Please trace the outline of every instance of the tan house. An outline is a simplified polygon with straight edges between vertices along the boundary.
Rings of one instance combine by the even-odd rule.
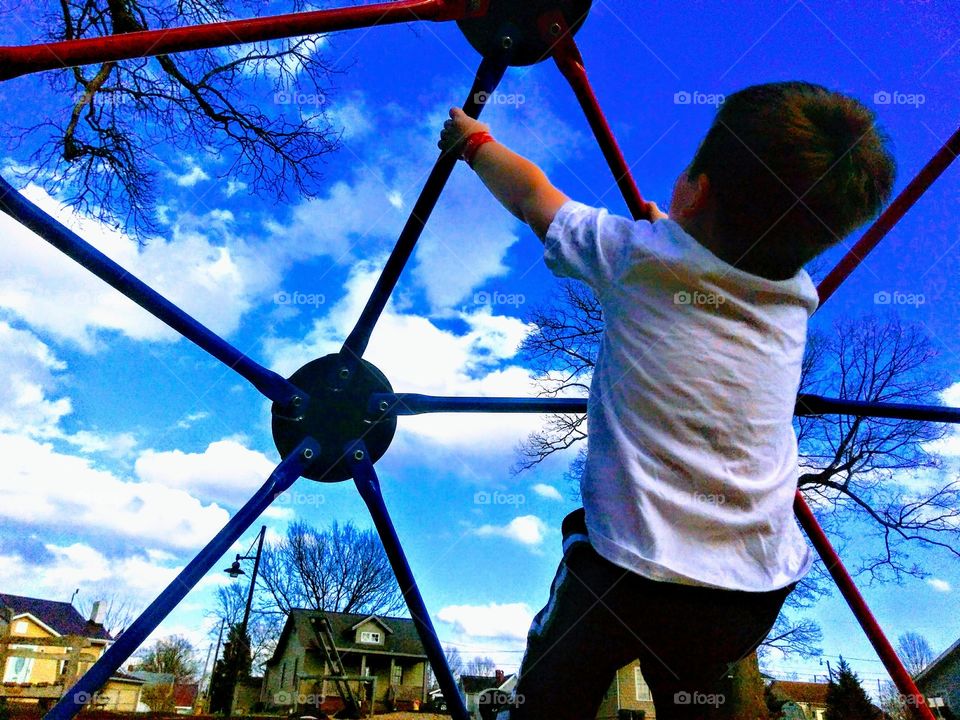
[[[70,603],[0,593],[0,667],[4,668],[0,695],[9,701],[39,705],[45,708],[53,705],[100,656],[113,640],[99,620],[101,604],[95,602],[93,617],[86,621]],[[101,709],[120,711],[136,711],[143,681],[118,671],[101,690],[93,701],[94,706]]]
[[[608,689],[597,715],[597,720],[621,720],[625,718],[634,719],[654,720],[656,716],[652,696],[649,688],[643,678],[639,661],[634,661],[618,670],[611,685]]]
[[[350,704],[359,705],[366,711],[380,712],[391,708],[417,710],[427,697],[427,658],[412,620],[404,618],[296,609],[289,613],[273,656],[266,663],[260,701],[265,709],[303,715],[310,709],[331,713]]]

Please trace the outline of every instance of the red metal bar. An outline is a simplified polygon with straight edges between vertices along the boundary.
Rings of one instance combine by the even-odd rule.
[[[163,54],[327,32],[421,20],[441,21],[454,20],[483,14],[488,10],[490,0],[401,0],[363,6],[314,11],[166,29],[161,29],[27,46],[0,46],[0,81],[33,72]]]
[[[820,555],[830,573],[901,694],[906,705],[916,717],[926,720],[936,720],[925,699],[898,657],[832,545],[799,491],[795,499],[795,509],[798,519]]]
[[[960,128],[954,133],[877,219],[861,238],[831,271],[818,286],[821,305],[829,299],[842,282],[850,275],[932,184],[960,154]]]
[[[572,88],[585,114],[600,147],[634,219],[653,220],[653,204],[643,198],[635,182],[628,165],[601,108],[587,76],[582,57],[562,13],[557,10],[542,14],[538,22],[542,35],[554,43],[552,55],[557,66]]]

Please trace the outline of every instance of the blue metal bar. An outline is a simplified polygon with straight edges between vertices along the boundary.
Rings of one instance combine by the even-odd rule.
[[[807,416],[829,414],[838,414],[865,417],[873,417],[949,423],[960,423],[960,408],[942,406],[871,402],[831,398],[801,393],[797,398],[795,409],[795,416]]]
[[[28,200],[0,177],[0,210],[30,229],[59,250],[102,279],[169,326],[251,382],[259,391],[275,402],[285,404],[298,395],[305,402],[308,398],[304,393],[282,377],[255,362],[169,301]]]
[[[341,352],[349,362],[361,357],[365,351],[372,332],[435,206],[438,199],[458,160],[458,156],[452,152],[441,152],[422,190],[391,254],[355,326],[344,342]],[[463,109],[468,116],[476,119],[480,115],[487,99],[495,90],[505,73],[507,66],[506,60],[484,58],[479,67],[471,90]]]
[[[451,714],[454,720],[470,720],[464,701],[457,689],[455,680],[446,660],[445,655],[389,514],[382,495],[378,478],[366,447],[361,439],[348,444],[347,455],[358,491],[369,509],[411,615]]]
[[[94,699],[97,692],[127,659],[146,639],[209,570],[277,497],[294,483],[313,459],[319,456],[319,444],[309,436],[303,440],[298,447],[279,464],[264,484],[253,496],[134,622],[120,636],[45,716],[45,720],[70,720],[89,702]]]
[[[368,411],[402,415],[412,415],[441,412],[534,413],[585,413],[587,408],[587,398],[536,398],[432,396],[413,393],[375,393],[370,396]],[[832,414],[952,423],[960,423],[960,408],[942,406],[868,402],[831,398],[808,394],[799,394],[796,399],[795,412],[796,416],[808,416]]]
[[[585,413],[587,408],[587,398],[522,398],[500,397],[463,397],[435,396],[412,393],[375,393],[370,396],[369,411],[401,415],[413,415],[440,412],[539,413]]]

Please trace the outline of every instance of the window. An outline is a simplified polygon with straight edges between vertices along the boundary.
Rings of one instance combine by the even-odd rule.
[[[5,668],[3,682],[29,683],[34,661],[34,658],[19,657],[8,657]],[[9,648],[37,651],[38,647],[32,646],[20,645],[12,644]]]
[[[393,685],[402,685],[402,677],[403,671],[401,666],[397,665],[393,667],[392,680]]]
[[[652,700],[652,695],[649,688],[645,682],[642,676],[640,667],[635,667],[636,700],[651,702]]]
[[[27,633],[29,626],[27,621],[22,619],[15,622],[14,633],[16,635],[23,635]]]
[[[360,642],[362,643],[381,644],[381,633],[372,631],[362,631],[360,634]]]

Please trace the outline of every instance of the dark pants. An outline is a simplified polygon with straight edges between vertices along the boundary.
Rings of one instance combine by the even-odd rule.
[[[510,720],[593,720],[617,670],[637,659],[654,701],[657,720],[721,718],[730,694],[729,673],[731,666],[750,654],[767,635],[793,585],[775,591],[758,593],[717,589],[654,581],[618,567],[598,555],[587,540],[582,508],[564,520],[564,555],[551,589],[550,599],[532,623],[513,704],[509,716]]]

